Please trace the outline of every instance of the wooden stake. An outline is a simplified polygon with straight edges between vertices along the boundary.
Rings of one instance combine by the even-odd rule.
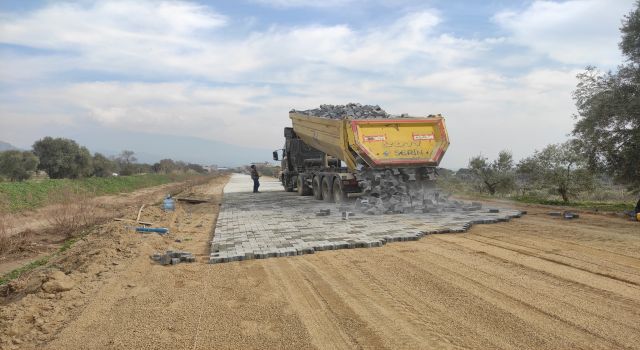
[[[138,213],[136,221],[139,222],[140,220],[141,215],[142,211],[145,206],[145,204],[143,204],[140,208]]]

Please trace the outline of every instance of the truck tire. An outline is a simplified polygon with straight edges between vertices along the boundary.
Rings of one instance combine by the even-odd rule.
[[[312,187],[314,199],[318,200],[322,200],[322,195],[320,177],[318,176],[314,176],[312,183]]]
[[[292,176],[294,177],[289,177],[285,187],[286,192],[294,192],[295,185],[297,178],[297,176]]]
[[[333,202],[332,184],[333,184],[330,177],[324,176],[322,182],[322,196],[325,201],[329,202]]]
[[[296,182],[297,192],[299,196],[306,196],[310,194],[310,189],[309,189],[303,176],[299,175]]]
[[[346,202],[347,199],[341,187],[340,180],[339,178],[336,178],[333,183],[333,198],[335,202],[336,203],[340,204]]]

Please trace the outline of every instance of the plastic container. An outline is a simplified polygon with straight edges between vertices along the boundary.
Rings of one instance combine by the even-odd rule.
[[[163,210],[168,211],[174,211],[175,209],[175,203],[173,199],[169,196],[168,196],[164,199],[163,204]]]

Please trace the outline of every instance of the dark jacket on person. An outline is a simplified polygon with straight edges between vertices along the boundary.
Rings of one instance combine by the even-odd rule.
[[[260,176],[256,168],[252,168],[251,171],[251,178],[254,179],[258,179]]]

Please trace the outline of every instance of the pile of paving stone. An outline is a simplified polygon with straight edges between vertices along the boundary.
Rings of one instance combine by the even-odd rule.
[[[162,265],[174,265],[178,264],[182,262],[195,262],[196,258],[190,252],[174,251],[168,250],[165,254],[157,253],[153,254],[151,257],[152,260],[156,261]]]
[[[473,202],[469,203],[450,199],[448,195],[436,190],[430,191],[426,190],[410,193],[397,193],[380,196],[371,194],[360,197],[356,202],[356,208],[362,212],[369,215],[390,214],[413,213],[440,213],[461,211],[466,212],[482,210],[482,204],[478,202]]]
[[[393,117],[377,105],[364,105],[357,103],[349,103],[346,105],[336,105],[322,104],[319,108],[301,111],[293,110],[290,112],[295,112],[307,115],[324,118],[333,119],[344,119],[348,118],[355,119],[378,119],[389,118]]]
[[[449,195],[440,191],[436,188],[429,172],[423,169],[413,169],[397,168],[383,170],[367,169],[359,171],[357,176],[360,181],[360,186],[364,195],[357,201],[357,207],[361,212],[372,215],[376,214],[421,213],[431,213],[460,210],[481,210],[481,205],[477,204],[471,205],[456,201],[449,200]]]

